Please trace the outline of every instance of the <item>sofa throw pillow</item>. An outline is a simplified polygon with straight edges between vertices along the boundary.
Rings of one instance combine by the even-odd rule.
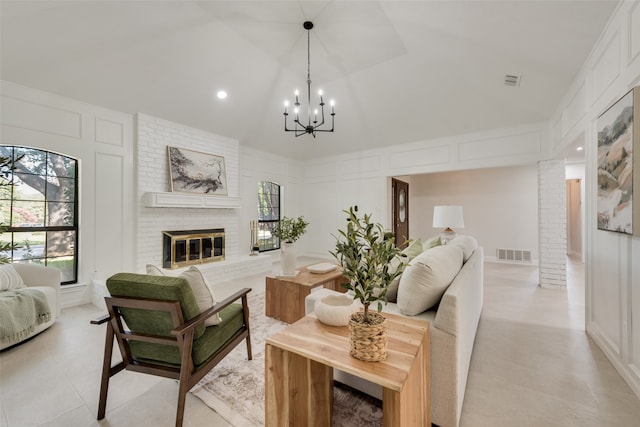
[[[478,246],[477,239],[471,236],[465,235],[458,235],[453,239],[448,242],[447,241],[447,245],[451,245],[460,247],[463,252],[463,262],[466,262],[471,256]]]
[[[11,264],[4,264],[0,266],[0,291],[10,290],[24,288],[25,286],[24,282],[22,278]]]
[[[421,239],[416,239],[411,242],[406,248],[402,250],[403,255],[404,254],[408,256],[402,259],[409,261],[417,256],[424,251],[423,246]]]
[[[463,256],[462,250],[457,246],[444,245],[435,247],[424,252],[409,263],[400,280],[397,299],[397,305],[403,314],[412,316],[421,313],[439,303],[442,296],[461,268]]]
[[[402,250],[402,254],[406,256],[395,257],[389,264],[389,271],[394,272],[397,270],[401,263],[406,264],[408,263],[423,251],[423,245],[421,239],[418,239],[411,242],[409,246]],[[397,299],[397,293],[401,275],[400,275],[391,282],[387,288],[386,298],[388,302],[396,303]]]
[[[434,247],[442,245],[442,243],[440,235],[437,235],[422,241],[424,242],[422,243],[423,247],[423,251],[425,251]]]
[[[197,304],[201,313],[211,307],[217,302],[214,297],[210,286],[198,268],[192,266],[178,276],[187,280],[195,297]],[[148,264],[146,267],[147,274],[152,275],[160,275],[165,276],[166,274],[156,266]],[[222,320],[218,313],[206,319],[205,326],[211,326],[218,325]]]
[[[165,274],[161,269],[154,265],[148,264],[146,266],[146,272],[148,275],[161,276],[165,276]]]
[[[198,268],[192,266],[178,276],[187,279],[192,288],[201,312],[202,312],[214,305],[217,301],[215,299],[211,290],[210,286]],[[221,321],[219,314],[215,314],[207,319],[204,324],[207,326],[218,325]]]
[[[400,276],[396,277],[389,285],[387,288],[386,298],[388,303],[389,302],[393,303],[397,302],[397,297],[400,280],[402,276],[401,274]]]

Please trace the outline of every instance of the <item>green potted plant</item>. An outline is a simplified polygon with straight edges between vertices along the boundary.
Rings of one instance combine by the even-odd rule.
[[[296,253],[294,243],[304,234],[309,223],[301,216],[297,218],[291,218],[284,216],[281,219],[279,224],[272,230],[272,234],[280,239],[281,247],[281,265],[282,275],[287,276],[293,276],[297,273],[295,269],[296,263]]]
[[[353,292],[353,297],[361,302],[364,308],[364,312],[357,312],[352,315],[349,324],[352,356],[361,360],[377,361],[386,359],[386,319],[380,313],[386,300],[386,294],[389,284],[403,272],[406,263],[391,263],[394,259],[404,256],[395,244],[393,236],[385,231],[381,224],[371,223],[371,214],[365,214],[362,218],[358,214],[358,207],[356,206],[344,211],[347,215],[347,230],[339,230],[339,234],[336,238],[336,249],[330,252],[342,266],[343,276],[350,281],[342,286]],[[370,312],[370,305],[377,303],[377,312]]]

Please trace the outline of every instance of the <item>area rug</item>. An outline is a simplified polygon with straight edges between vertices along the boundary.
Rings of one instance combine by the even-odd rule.
[[[260,427],[265,425],[264,369],[265,363],[265,339],[285,327],[286,323],[265,316],[265,293],[252,293],[248,297],[253,360],[247,360],[246,344],[241,343],[192,389],[191,393],[200,399],[235,427]],[[334,402],[332,426],[382,426],[382,407],[380,401],[342,384],[336,383],[334,387]]]

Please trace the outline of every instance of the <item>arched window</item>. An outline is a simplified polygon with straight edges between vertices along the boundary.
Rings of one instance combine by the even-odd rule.
[[[62,284],[77,283],[78,217],[78,201],[77,160],[57,153],[32,148],[1,145],[0,150],[1,163],[0,174],[0,225],[4,231],[0,236],[0,256],[13,263],[35,263],[58,268],[62,274]]]
[[[267,181],[260,181],[258,184],[258,221],[259,225],[258,240],[260,252],[272,250],[280,248],[280,242],[278,238],[273,236],[271,232],[275,226],[279,224],[280,220],[280,186],[275,183]]]

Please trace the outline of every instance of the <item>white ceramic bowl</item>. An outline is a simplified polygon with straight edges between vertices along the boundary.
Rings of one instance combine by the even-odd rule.
[[[333,326],[344,326],[348,325],[352,313],[353,313],[359,310],[360,306],[359,302],[355,300],[351,297],[346,295],[329,295],[317,301],[315,307],[315,312],[317,317],[322,323]]]

